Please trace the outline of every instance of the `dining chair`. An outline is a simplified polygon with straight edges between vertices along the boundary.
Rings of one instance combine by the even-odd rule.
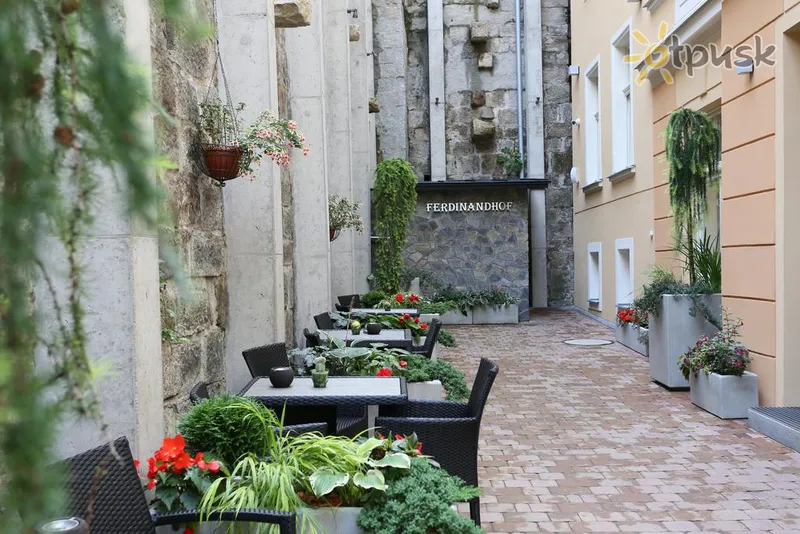
[[[303,332],[306,342],[307,347],[316,347],[322,345],[322,341],[319,333],[317,332],[312,333],[306,328],[304,328]]]
[[[347,308],[348,310],[352,308],[361,308],[360,299],[360,295],[356,294],[352,295],[348,295],[338,296],[338,300],[340,305]]]
[[[429,326],[425,341],[423,345],[419,347],[412,347],[411,352],[416,354],[423,355],[428,359],[432,358],[434,349],[438,339],[442,324],[438,318],[433,318]]]
[[[316,315],[314,318],[315,322],[318,329],[323,330],[331,330],[335,328],[334,324],[328,312],[327,312]]]
[[[415,432],[423,445],[425,454],[433,457],[449,473],[462,479],[470,485],[478,486],[478,443],[482,416],[490,391],[499,371],[498,366],[493,362],[484,358],[481,362],[474,381],[471,395],[467,403],[460,403],[449,401],[410,401],[404,405],[394,406],[381,406],[375,424],[383,433],[409,435]],[[470,515],[476,525],[480,526],[480,499],[476,498],[470,501]]]
[[[275,343],[245,350],[242,353],[252,377],[264,377],[268,376],[271,369],[275,367],[290,367],[287,353],[285,343]]]

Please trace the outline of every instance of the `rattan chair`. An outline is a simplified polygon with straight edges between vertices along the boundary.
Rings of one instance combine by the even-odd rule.
[[[210,397],[206,382],[200,382],[193,387],[190,391],[190,400],[192,404],[197,404],[204,400]]]
[[[335,328],[334,324],[328,312],[327,312],[316,315],[314,318],[315,322],[318,329],[323,330],[331,330]]]
[[[360,299],[360,295],[356,294],[348,295],[338,296],[338,300],[340,305],[348,309],[361,307]]]
[[[67,476],[66,485],[67,501],[61,512],[62,516],[81,517],[90,524],[92,534],[156,534],[156,526],[167,525],[175,526],[200,521],[200,515],[198,511],[177,512],[164,515],[151,515],[133,459],[127,439],[122,437],[113,441],[113,449],[107,444],[77,455],[64,461],[62,467]],[[280,534],[293,534],[297,531],[295,513],[263,510],[243,509],[238,512],[232,511],[213,514],[203,517],[204,521],[215,522],[221,520],[225,521],[265,523],[279,526]]]
[[[319,333],[317,332],[312,333],[306,328],[304,328],[303,332],[306,342],[307,347],[317,347],[322,345],[322,341]]]
[[[284,343],[276,343],[244,350],[242,353],[252,377],[264,377],[269,376],[270,370],[275,367],[290,367],[286,347]]]
[[[438,318],[434,318],[431,322],[426,336],[425,343],[419,347],[413,347],[411,350],[412,353],[423,355],[429,359],[432,357],[434,349],[438,339],[442,324]]]
[[[384,433],[410,435],[415,432],[422,443],[424,454],[432,456],[451,474],[459,477],[469,484],[478,486],[478,443],[482,414],[492,386],[498,373],[498,365],[487,359],[482,359],[474,381],[471,396],[467,404],[447,401],[411,401],[403,406],[381,406],[380,414],[375,423]],[[478,497],[470,501],[470,515],[476,525],[480,526],[480,502]]]

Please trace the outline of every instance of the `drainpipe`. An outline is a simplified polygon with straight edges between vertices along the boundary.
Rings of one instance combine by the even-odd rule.
[[[517,110],[518,114],[517,118],[518,132],[518,148],[523,165],[520,174],[520,178],[524,178],[525,170],[525,151],[523,137],[523,89],[522,76],[523,78],[522,63],[521,30],[521,7],[520,0],[515,0],[515,28],[516,50],[516,65],[517,87]]]

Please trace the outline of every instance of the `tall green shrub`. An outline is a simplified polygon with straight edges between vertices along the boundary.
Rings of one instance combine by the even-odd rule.
[[[669,194],[678,240],[693,244],[697,227],[703,224],[707,211],[707,201],[706,194],[708,180],[717,175],[719,164],[718,160],[721,140],[719,128],[706,113],[685,108],[674,112],[671,116],[665,132],[666,142],[666,156],[669,167]],[[697,281],[696,250],[692,244],[685,249],[687,266],[691,285]]]
[[[412,168],[407,161],[397,158],[384,160],[378,165],[374,190],[375,212],[376,217],[375,230],[377,238],[376,247],[377,270],[376,275],[377,289],[389,293],[394,293],[400,290],[403,267],[402,253],[406,242],[407,227],[416,208],[417,194],[416,190],[417,178]]]

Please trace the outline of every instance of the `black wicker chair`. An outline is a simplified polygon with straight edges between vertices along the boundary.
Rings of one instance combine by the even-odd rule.
[[[303,331],[303,334],[306,340],[307,347],[316,347],[322,345],[322,341],[319,333],[317,332],[311,333],[306,327]]]
[[[423,355],[429,359],[432,357],[435,346],[438,339],[442,324],[438,318],[434,318],[431,322],[426,336],[425,343],[419,347],[413,347],[411,350],[412,353]]]
[[[484,408],[494,381],[498,373],[498,365],[487,359],[482,359],[474,382],[470,398],[467,404],[445,401],[411,401],[407,404],[394,407],[382,406],[375,424],[385,433],[409,435],[415,432],[423,444],[424,453],[432,456],[451,474],[459,477],[469,484],[478,486],[478,444],[481,420]],[[478,497],[470,501],[470,515],[476,525],[480,526],[480,502]]]
[[[338,300],[340,305],[345,308],[349,309],[354,308],[361,308],[360,295],[355,294],[351,295],[338,296]]]
[[[351,308],[348,306],[344,306],[340,304],[336,303],[335,304],[335,310],[341,314],[345,314],[350,312]]]
[[[151,515],[132,456],[127,438],[121,437],[113,442],[115,454],[108,444],[85,452],[63,461],[63,469],[67,476],[67,503],[62,509],[63,516],[83,517],[90,525],[92,534],[155,534],[156,526],[185,524],[200,521],[200,514],[196,511],[181,512],[162,515]],[[247,509],[238,512],[232,511],[213,514],[202,519],[206,521],[228,521],[278,524],[281,534],[293,534],[297,531],[295,513]]]
[[[197,404],[204,400],[210,397],[206,382],[200,382],[193,387],[190,391],[190,400],[192,404]]]
[[[242,353],[252,377],[264,377],[269,376],[270,370],[275,367],[290,367],[286,347],[284,343],[276,343],[244,350]]]
[[[318,329],[323,330],[331,330],[335,328],[334,324],[328,312],[327,312],[316,315],[314,318],[315,322]]]

